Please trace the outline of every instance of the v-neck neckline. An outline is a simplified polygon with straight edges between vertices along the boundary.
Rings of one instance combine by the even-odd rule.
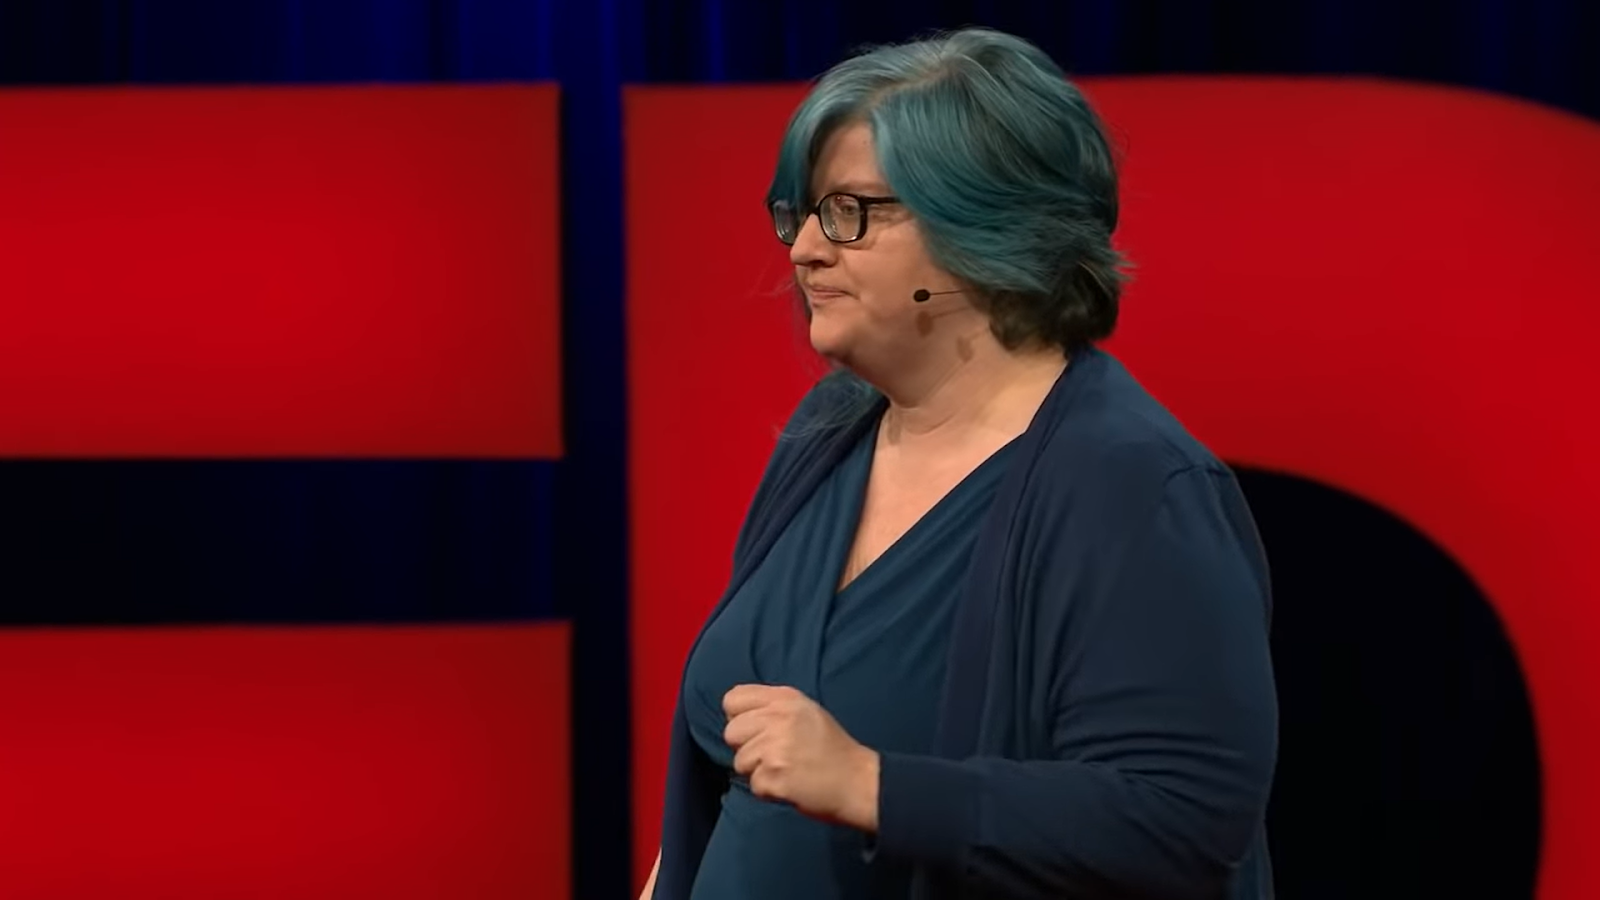
[[[882,423],[881,414],[878,424],[867,429],[863,437],[866,447],[861,472],[850,487],[850,495],[853,499],[846,536],[836,554],[836,563],[831,569],[836,572],[832,597],[837,601],[876,570],[884,568],[885,561],[898,554],[929,526],[925,524],[931,520],[937,521],[937,515],[967,491],[978,477],[1008,454],[1019,442],[1022,434],[1015,436],[985,457],[944,494],[853,578],[840,586],[839,579],[859,532]]]

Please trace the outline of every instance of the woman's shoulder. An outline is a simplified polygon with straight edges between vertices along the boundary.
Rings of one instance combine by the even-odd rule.
[[[1044,537],[1040,546],[1065,547],[1087,566],[1123,559],[1122,550],[1159,515],[1231,533],[1258,558],[1259,545],[1236,474],[1129,372],[1109,356],[1102,356],[1047,417],[1029,470],[1018,510],[1021,525]]]
[[[1227,476],[1229,468],[1116,358],[1101,350],[1095,350],[1075,376],[1080,380],[1052,399],[1041,428],[1040,465],[1035,477],[1104,487],[1116,493],[1131,490],[1158,490],[1173,476],[1198,469]]]

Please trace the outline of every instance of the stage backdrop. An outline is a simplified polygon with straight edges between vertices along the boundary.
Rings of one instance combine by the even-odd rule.
[[[931,28],[983,22],[1035,39],[1077,75],[1174,72],[1368,74],[1487,88],[1600,116],[1600,6],[1581,0],[1491,0],[1470,4],[1321,0],[1291,5],[1259,0],[1157,6],[1104,0],[1051,5],[1030,0],[734,3],[706,0],[396,0],[380,3],[320,3],[309,0],[3,0],[0,4],[0,84],[11,86],[353,84],[380,82],[557,82],[561,92],[563,457],[558,461],[431,459],[16,459],[0,465],[0,619],[9,624],[420,622],[565,619],[572,623],[574,892],[583,897],[630,897],[637,872],[621,862],[630,843],[627,588],[621,90],[626,82],[786,82],[811,77],[861,43],[905,38]],[[1404,732],[1436,736],[1442,708],[1471,716],[1472,750],[1506,743],[1521,754],[1516,673],[1484,663],[1457,625],[1472,620],[1493,651],[1504,636],[1458,603],[1443,624],[1427,616],[1428,604],[1398,603],[1408,633],[1429,631],[1440,643],[1428,649],[1397,640],[1389,657],[1370,663],[1375,634],[1346,619],[1302,620],[1292,666],[1366,659],[1358,692],[1337,665],[1322,674],[1318,707],[1359,706]],[[1396,860],[1368,853],[1333,874],[1280,857],[1282,896],[1411,896]],[[1385,695],[1382,686],[1413,670],[1445,672],[1459,694],[1452,703],[1405,704]],[[1382,552],[1338,559],[1343,574],[1415,562],[1400,529],[1365,528]],[[1289,487],[1252,492],[1252,504],[1305,526],[1308,493]],[[1379,757],[1369,742],[1327,746],[1311,773],[1348,772],[1355,753]],[[1406,770],[1388,781],[1393,792],[1438,789]],[[1337,833],[1370,833],[1371,820],[1326,823]],[[1453,811],[1446,794],[1418,797],[1418,808]],[[1357,600],[1380,607],[1396,596],[1368,589]],[[25,308],[30,298],[0,295],[0,312]],[[1508,710],[1506,719],[1477,715],[1485,705]],[[1439,603],[1438,583],[1423,580],[1430,602]],[[1438,831],[1418,826],[1417,845]]]
[[[18,898],[283,896],[312,897],[564,896],[570,891],[570,635],[563,621],[532,622],[549,595],[549,491],[511,495],[543,541],[511,554],[527,571],[487,587],[437,570],[450,542],[470,556],[496,546],[436,532],[417,557],[384,561],[398,579],[440,580],[435,619],[518,618],[515,624],[467,626],[438,620],[379,627],[405,616],[399,599],[338,577],[362,561],[357,545],[306,541],[273,555],[250,543],[247,521],[269,503],[339,519],[336,496],[267,497],[279,459],[318,460],[336,472],[382,459],[496,459],[501,465],[548,466],[561,454],[557,230],[557,94],[552,85],[513,86],[37,89],[0,92],[0,287],[5,325],[0,331],[0,458],[37,516],[6,539],[6,618],[36,625],[102,621],[126,626],[0,630],[7,737],[0,745],[2,892]],[[193,498],[160,494],[185,459],[227,499],[255,475],[257,493],[227,516],[196,514]],[[126,487],[94,461],[132,459],[157,513],[140,515],[113,500]],[[170,542],[178,524],[212,532],[208,541]]]

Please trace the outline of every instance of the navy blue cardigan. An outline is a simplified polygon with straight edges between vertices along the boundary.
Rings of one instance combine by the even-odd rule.
[[[881,767],[878,835],[863,838],[863,851],[905,859],[916,865],[915,897],[1130,898],[1258,900],[1273,895],[1263,822],[1276,755],[1276,698],[1268,646],[1270,603],[1267,565],[1250,514],[1231,472],[1200,444],[1108,353],[1093,349],[1077,353],[1019,440],[978,540],[952,634],[936,747],[926,755],[884,754]],[[769,463],[735,546],[732,580],[712,616],[720,611],[822,479],[878,418],[885,404],[840,372],[824,379],[802,400]],[[673,722],[656,899],[687,900],[728,780],[693,744],[681,704]]]

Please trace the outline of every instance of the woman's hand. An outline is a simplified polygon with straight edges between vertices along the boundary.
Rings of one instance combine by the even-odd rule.
[[[724,695],[723,704],[728,720],[723,739],[735,750],[734,771],[748,778],[751,790],[759,798],[787,802],[811,817],[847,825],[869,833],[876,833],[880,759],[877,753],[855,741],[826,710],[795,688],[740,684]]]

